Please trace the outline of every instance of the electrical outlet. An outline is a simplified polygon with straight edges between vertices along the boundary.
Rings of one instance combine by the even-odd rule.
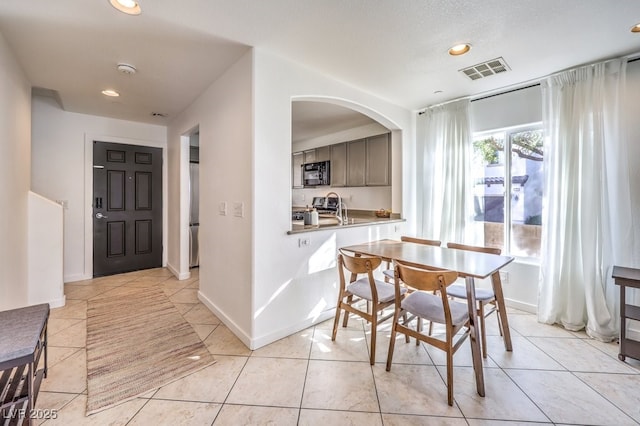
[[[499,271],[501,282],[503,284],[508,284],[509,282],[509,273],[506,271]]]
[[[219,205],[219,215],[225,216],[227,213],[227,203],[225,202],[220,202]]]
[[[310,245],[310,238],[306,237],[307,238],[299,238],[298,243],[299,247],[308,246]]]

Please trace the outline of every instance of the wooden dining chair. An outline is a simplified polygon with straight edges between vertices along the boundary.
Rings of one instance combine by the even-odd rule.
[[[441,246],[441,241],[435,240],[425,239],[407,236],[401,236],[401,241],[405,242],[409,242],[433,246]],[[385,276],[385,281],[389,282],[394,279],[394,271],[391,267],[391,262],[389,259],[387,262],[387,269],[382,272]]]
[[[498,324],[500,335],[502,335],[502,326],[498,312],[498,305],[496,302],[496,297],[493,289],[475,287],[475,295],[477,306],[477,315],[479,319],[482,344],[482,352],[483,358],[487,358],[487,348],[486,337],[485,318],[495,312],[498,320]],[[446,243],[449,248],[501,255],[501,249],[497,248],[477,246],[466,245],[455,243]],[[466,285],[454,284],[448,290],[448,296],[461,299],[467,299]],[[496,272],[491,280],[500,280],[499,272]]]
[[[393,322],[387,361],[386,370],[390,372],[395,344],[395,334],[399,332],[417,339],[446,352],[447,368],[447,386],[448,404],[453,406],[453,356],[469,335],[469,312],[468,305],[449,299],[447,289],[458,277],[457,272],[444,270],[427,270],[413,267],[394,261],[395,312]],[[416,327],[416,330],[410,328],[406,320],[400,321],[401,317],[408,316],[409,322],[414,317],[426,319],[445,326],[445,333],[444,340],[424,333]],[[403,288],[401,282],[416,290],[402,298],[399,297]],[[460,329],[464,331],[458,336]]]
[[[373,273],[383,261],[380,257],[366,256],[352,256],[343,250],[339,250],[338,259],[339,281],[340,286],[332,337],[333,342],[336,338],[340,316],[344,310],[343,328],[348,326],[349,314],[357,315],[371,324],[371,337],[370,360],[372,366],[375,362],[376,333],[378,324],[392,317],[394,312],[380,318],[380,314],[386,308],[394,304],[395,298],[402,298],[406,292],[406,288],[396,293],[393,285],[374,278]],[[345,270],[351,274],[347,283],[345,275]],[[365,308],[361,310],[362,301],[366,301]],[[358,275],[365,275],[359,279]],[[371,309],[367,308],[370,303]]]
[[[401,236],[401,241],[440,247],[442,242],[439,240],[435,240],[425,239],[407,236]],[[385,282],[393,282],[394,276],[394,270],[391,268],[390,261],[387,261],[387,269],[382,272],[385,276]],[[422,332],[423,321],[419,318],[417,318],[418,326],[418,330]],[[429,333],[430,335],[433,327],[432,322],[429,325]],[[416,345],[419,345],[419,340],[416,340]]]

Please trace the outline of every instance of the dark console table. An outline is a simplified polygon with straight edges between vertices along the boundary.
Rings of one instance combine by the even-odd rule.
[[[621,317],[620,332],[620,352],[618,357],[621,361],[625,360],[627,356],[640,360],[640,342],[626,337],[626,320],[629,319],[640,321],[640,307],[632,305],[626,303],[626,298],[625,294],[626,287],[636,288],[640,289],[640,269],[628,268],[626,267],[614,266],[612,276],[615,280],[615,284],[620,286],[620,313]]]
[[[49,315],[49,304],[40,304],[1,312],[0,314],[0,423],[12,425],[31,424],[36,400],[42,379],[47,373],[47,326]],[[38,369],[40,358],[44,354],[43,368]]]

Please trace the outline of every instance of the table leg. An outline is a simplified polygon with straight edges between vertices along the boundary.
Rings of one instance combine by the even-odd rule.
[[[512,351],[512,345],[508,320],[501,283],[500,276],[497,271],[491,278],[493,288],[496,299],[496,303],[498,307],[498,313],[501,325],[502,325],[505,348],[508,351]]]
[[[483,367],[479,339],[479,334],[477,324],[478,319],[477,316],[475,292],[475,282],[473,277],[467,276],[465,279],[467,295],[467,300],[469,312],[470,335],[473,364],[476,379],[477,393],[481,396],[485,397],[485,392],[483,372]]]
[[[620,314],[621,318],[620,327],[619,350],[618,358],[622,361],[624,361],[627,353],[626,344],[626,311],[625,313],[626,305],[625,285],[620,283]]]

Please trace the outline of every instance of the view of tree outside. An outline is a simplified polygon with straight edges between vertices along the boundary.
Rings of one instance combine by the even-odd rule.
[[[542,221],[543,163],[543,134],[540,128],[528,128],[498,131],[476,135],[473,142],[474,211],[476,231],[484,235],[484,245],[501,248],[504,253],[525,257],[539,257]],[[511,202],[504,204],[507,193]],[[510,225],[505,228],[505,222]]]

